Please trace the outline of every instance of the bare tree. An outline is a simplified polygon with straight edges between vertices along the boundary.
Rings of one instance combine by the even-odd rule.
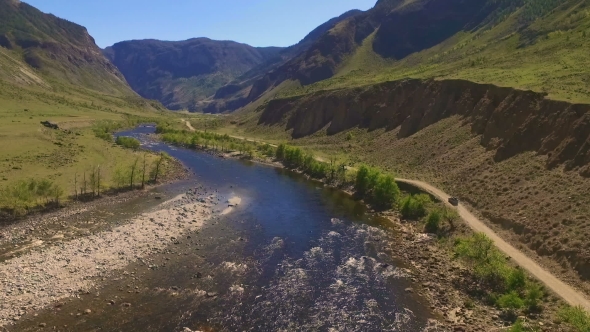
[[[161,168],[162,164],[165,159],[165,155],[164,153],[160,153],[160,155],[156,162],[152,171],[153,175],[153,181],[156,183],[158,180],[159,174],[160,176]]]
[[[77,172],[75,172],[74,183],[75,195],[75,199],[78,200],[78,196],[77,179]]]
[[[81,190],[83,196],[84,195],[86,194],[87,187],[86,174],[84,170],[83,177],[83,182]]]
[[[145,187],[145,180],[147,164],[146,159],[146,155],[148,155],[144,153],[143,159],[142,172],[142,179],[141,188],[144,189]]]
[[[139,158],[136,158],[134,162],[131,167],[130,178],[130,189],[133,190],[134,186],[134,181],[138,164]]]
[[[101,183],[100,185],[101,175],[100,166],[101,165],[97,166],[97,192],[99,197],[100,197],[100,193]]]
[[[96,195],[96,183],[97,185],[96,173],[95,169],[92,169],[89,179],[90,184],[90,188],[92,191],[92,196],[95,197]]]

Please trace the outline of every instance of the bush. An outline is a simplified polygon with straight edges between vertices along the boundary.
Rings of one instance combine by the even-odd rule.
[[[504,291],[506,288],[506,280],[513,269],[507,263],[505,258],[501,252],[495,247],[492,240],[482,233],[477,233],[470,237],[456,240],[455,247],[455,254],[467,262],[471,267],[475,275],[483,282],[487,282],[494,288]]]
[[[425,228],[425,232],[434,234],[438,233],[438,232],[440,228],[440,223],[442,218],[440,212],[436,210],[431,212],[430,212],[426,220]]]
[[[21,215],[27,213],[30,208],[37,206],[43,206],[50,203],[59,204],[64,192],[62,188],[48,179],[37,180],[35,179],[30,179],[26,180],[20,180],[1,190],[0,191],[0,201],[1,207],[12,211],[14,216]]]
[[[140,145],[140,141],[134,138],[130,137],[119,136],[116,140],[116,144],[124,147],[127,148],[135,150],[139,149]]]
[[[401,205],[400,211],[402,216],[406,219],[417,220],[422,218],[426,215],[427,209],[427,204],[431,202],[431,200],[429,196],[425,194],[421,194],[419,195],[410,195],[406,197],[403,201]]]
[[[514,268],[509,274],[506,283],[507,289],[511,291],[521,291],[525,288],[526,284],[526,276],[524,272],[521,268]]]
[[[399,197],[400,191],[398,186],[393,176],[389,175],[381,175],[378,179],[376,186],[375,184],[373,199],[375,206],[380,209],[391,209],[394,205]]]
[[[562,309],[559,313],[560,318],[580,332],[590,332],[590,315],[581,307],[573,307],[569,306]]]
[[[277,147],[276,152],[276,154],[275,155],[276,159],[281,161],[284,160],[285,156],[286,145],[282,143]]]
[[[514,324],[508,331],[509,332],[523,332],[527,331],[525,327],[524,322],[520,319],[518,319]]]
[[[497,304],[500,308],[505,309],[512,311],[514,311],[523,308],[525,304],[524,300],[523,300],[517,292],[513,291],[510,292],[499,297],[497,301]]]
[[[535,283],[529,283],[527,286],[525,300],[525,305],[531,310],[537,309],[539,307],[539,303],[542,298],[544,295],[541,286]]]
[[[380,175],[378,171],[369,167],[365,165],[361,165],[358,170],[356,175],[355,186],[355,190],[360,197],[367,197],[370,192],[372,191],[375,186]]]
[[[111,143],[113,138],[112,133],[119,129],[123,128],[122,123],[110,120],[101,120],[103,121],[98,121],[93,124],[92,129],[96,137],[100,138]]]

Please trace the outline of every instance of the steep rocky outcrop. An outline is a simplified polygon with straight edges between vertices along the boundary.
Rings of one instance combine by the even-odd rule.
[[[392,130],[399,127],[398,137],[408,137],[441,120],[456,115],[461,116],[471,127],[472,134],[481,135],[481,145],[487,149],[495,151],[495,161],[501,161],[527,151],[533,151],[548,156],[547,167],[551,168],[564,164],[568,170],[576,168],[582,175],[590,176],[590,105],[577,105],[564,102],[545,99],[543,94],[457,80],[437,81],[406,80],[375,85],[363,88],[322,92],[301,97],[271,100],[261,114],[259,125],[284,125],[286,130],[291,130],[294,138],[303,137],[324,129],[331,135],[355,127],[371,130],[381,129]]]

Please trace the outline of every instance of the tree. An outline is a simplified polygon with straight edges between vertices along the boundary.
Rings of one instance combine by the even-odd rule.
[[[64,194],[64,190],[59,185],[55,184],[51,187],[52,196],[55,204],[58,206],[60,205],[60,200],[61,198]]]
[[[154,183],[157,183],[159,175],[160,175],[163,162],[168,158],[168,156],[165,152],[161,152],[153,167],[152,172],[152,176]]]
[[[90,187],[92,191],[92,195],[93,197],[96,196],[97,184],[97,174],[96,169],[94,169],[90,172],[89,179]]]
[[[98,165],[96,171],[96,179],[97,183],[96,187],[97,191],[97,194],[100,198],[101,181],[101,176],[100,165]]]
[[[355,190],[359,196],[364,197],[368,196],[368,195],[375,186],[379,178],[380,174],[377,170],[371,168],[365,165],[361,165],[357,173],[355,183]]]
[[[113,180],[119,189],[123,188],[126,185],[128,177],[126,169],[120,166],[115,170],[113,177]]]
[[[137,157],[131,166],[130,171],[130,177],[129,181],[130,185],[130,189],[133,190],[134,188],[134,181],[136,174],[137,169],[139,160]]]
[[[144,189],[145,187],[145,181],[147,165],[146,156],[148,154],[144,154],[142,169],[142,181],[141,188]]]
[[[277,147],[276,154],[276,159],[279,160],[284,160],[285,156],[286,145],[283,143],[282,143]]]
[[[81,190],[81,194],[84,195],[86,194],[87,189],[86,172],[84,172],[83,175],[83,181]]]

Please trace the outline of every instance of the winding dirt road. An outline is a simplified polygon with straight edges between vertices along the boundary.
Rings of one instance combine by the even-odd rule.
[[[590,311],[590,302],[585,296],[557,278],[523,253],[505,241],[468,210],[461,204],[456,208],[461,218],[475,231],[483,233],[493,240],[497,248],[510,257],[515,262],[569,304],[573,306],[582,306],[586,311]],[[434,195],[450,206],[448,200],[451,196],[439,189],[427,183],[421,181],[404,179],[397,178],[396,181],[406,183],[420,188]]]

